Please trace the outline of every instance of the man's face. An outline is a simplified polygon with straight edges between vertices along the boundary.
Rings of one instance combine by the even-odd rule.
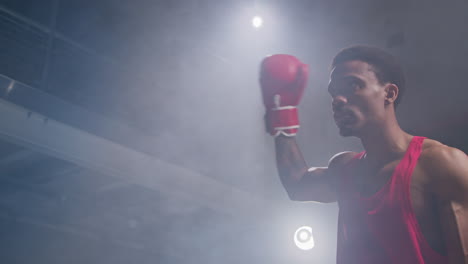
[[[380,84],[371,65],[365,62],[354,60],[339,64],[332,70],[329,84],[328,91],[332,98],[332,103],[334,118],[337,125],[342,136],[360,136],[369,129],[378,124],[385,119],[385,85]]]

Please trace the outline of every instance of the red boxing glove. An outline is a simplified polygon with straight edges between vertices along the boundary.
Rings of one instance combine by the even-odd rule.
[[[306,85],[308,77],[308,66],[299,61],[296,57],[289,55],[281,54],[277,54],[264,58],[261,64],[260,77],[260,83],[263,97],[263,101],[266,108],[266,116],[267,130],[271,135],[276,136],[282,134],[286,136],[295,136],[298,130],[299,126],[298,112],[296,107],[299,103]]]

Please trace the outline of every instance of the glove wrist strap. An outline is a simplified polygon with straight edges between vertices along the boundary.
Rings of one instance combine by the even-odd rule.
[[[268,114],[269,122],[270,126],[269,130],[270,134],[276,137],[281,134],[287,136],[295,136],[298,130],[299,126],[298,112],[296,106],[284,106],[280,107],[277,107],[270,110]]]

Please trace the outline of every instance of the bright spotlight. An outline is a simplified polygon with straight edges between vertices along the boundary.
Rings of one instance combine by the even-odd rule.
[[[258,28],[260,28],[263,24],[263,20],[260,16],[256,16],[252,19],[252,23],[253,27]]]
[[[302,226],[295,231],[294,238],[294,242],[297,247],[302,250],[309,250],[313,248],[314,248],[315,244],[313,237],[312,230],[312,228],[308,226]]]

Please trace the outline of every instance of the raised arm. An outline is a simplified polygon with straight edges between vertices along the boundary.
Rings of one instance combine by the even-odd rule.
[[[340,168],[350,160],[357,153],[351,152],[345,152],[335,155],[330,161],[328,167],[318,167],[308,168],[294,137],[277,136],[275,140],[277,168],[282,183],[290,199],[298,201],[312,201],[326,203],[337,201],[336,188],[336,183],[340,176]]]
[[[335,182],[337,178],[337,168],[352,156],[352,153],[343,153],[335,156],[330,162],[329,167],[308,169],[294,138],[299,127],[299,122],[297,108],[306,85],[308,76],[308,67],[293,56],[282,54],[278,54],[267,57],[262,61],[260,75],[260,85],[262,90],[263,100],[266,110],[266,123],[267,131],[275,138],[277,166],[280,178],[290,198],[294,200],[305,201],[330,202],[336,201]]]

